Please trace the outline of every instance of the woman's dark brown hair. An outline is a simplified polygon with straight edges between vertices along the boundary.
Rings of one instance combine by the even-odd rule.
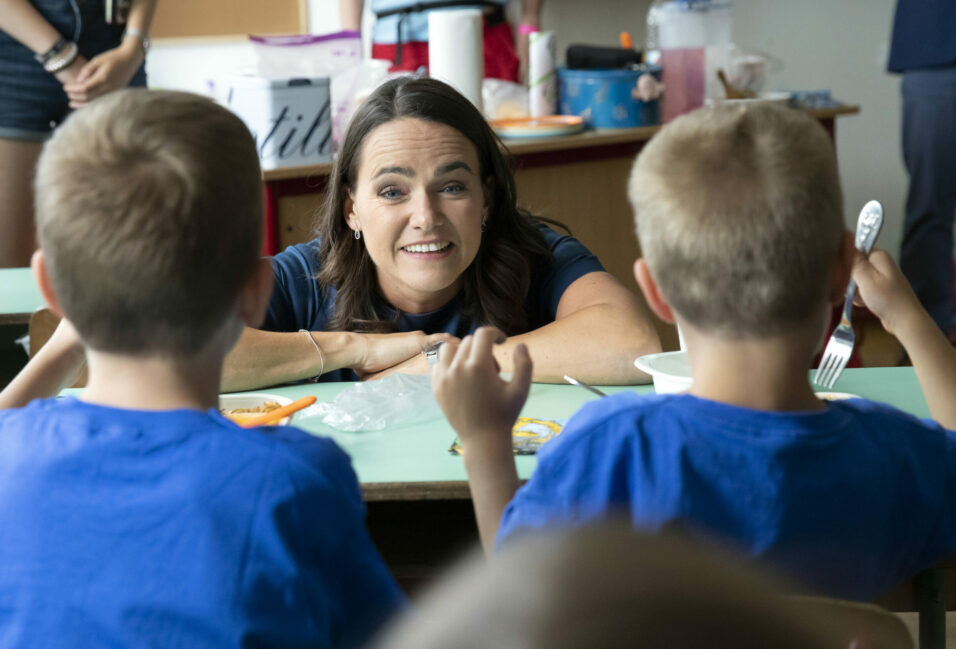
[[[328,330],[372,332],[396,331],[397,314],[376,307],[377,285],[375,267],[362,241],[354,239],[344,215],[346,192],[355,187],[364,141],[373,129],[392,120],[408,117],[445,124],[457,130],[475,146],[479,161],[481,179],[490,185],[491,192],[487,223],[476,258],[463,273],[463,285],[460,302],[462,314],[476,325],[494,325],[511,335],[527,331],[528,321],[525,304],[530,285],[532,268],[550,261],[551,253],[532,216],[517,207],[514,178],[496,136],[478,110],[453,88],[437,80],[412,77],[402,77],[387,82],[374,91],[359,108],[351,120],[332,172],[325,206],[318,223],[317,233],[321,241],[319,254],[322,267],[316,278],[326,288],[335,288],[337,294],[334,312],[328,324]]]

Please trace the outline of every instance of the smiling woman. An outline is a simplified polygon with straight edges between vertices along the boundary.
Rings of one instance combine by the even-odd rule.
[[[558,383],[566,373],[596,384],[631,383],[647,379],[632,366],[635,357],[661,349],[656,333],[638,299],[606,273],[598,260],[573,237],[558,234],[539,219],[518,208],[514,180],[497,138],[474,106],[452,88],[435,80],[406,77],[385,83],[370,96],[353,117],[331,175],[328,196],[313,241],[288,248],[274,258],[275,287],[263,330],[248,329],[226,363],[224,389],[245,389],[299,379],[344,380],[374,378],[393,371],[424,373],[429,368],[420,350],[431,342],[461,338],[483,325],[495,325],[509,337],[495,352],[502,370],[510,372],[514,346],[525,343],[535,364],[534,379]]]

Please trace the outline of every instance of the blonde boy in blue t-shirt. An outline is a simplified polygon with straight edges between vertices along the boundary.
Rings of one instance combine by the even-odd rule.
[[[854,261],[852,238],[844,229],[835,151],[823,128],[809,116],[779,106],[722,106],[698,110],[667,125],[639,155],[629,185],[644,257],[635,263],[635,275],[651,308],[664,320],[681,324],[695,380],[689,393],[674,395],[619,394],[589,403],[569,421],[562,435],[542,448],[534,474],[520,490],[511,452],[510,428],[526,397],[530,374],[528,353],[516,353],[515,378],[509,383],[499,379],[491,348],[499,333],[487,328],[442,352],[434,379],[436,396],[460,437],[483,541],[488,549],[525,529],[577,525],[615,514],[629,516],[635,527],[654,530],[675,524],[737,548],[782,570],[809,591],[847,598],[872,599],[956,548],[956,435],[933,422],[919,420],[887,406],[860,399],[829,403],[818,400],[808,380],[808,369],[823,340],[832,306],[841,302]],[[952,395],[956,366],[953,350],[933,331],[892,262],[879,252],[869,262],[859,259],[854,270],[863,297],[909,348],[932,413],[946,427],[956,426]]]
[[[289,427],[240,428],[216,410],[223,359],[245,326],[260,323],[271,292],[272,269],[259,255],[262,229],[261,177],[254,140],[239,118],[208,100],[191,94],[140,90],[115,92],[74,113],[46,144],[37,169],[37,218],[41,250],[32,259],[36,279],[51,308],[67,318],[0,398],[0,644],[5,647],[358,647],[371,635],[404,599],[365,530],[363,502],[347,456],[332,442]],[[89,382],[81,398],[39,399],[56,393],[82,363],[84,354],[89,365]]]

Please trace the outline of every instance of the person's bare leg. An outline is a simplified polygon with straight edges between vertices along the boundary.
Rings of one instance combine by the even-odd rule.
[[[42,148],[42,142],[13,140],[0,138],[0,268],[29,266],[32,253],[36,247],[33,208],[33,182],[36,163]]]

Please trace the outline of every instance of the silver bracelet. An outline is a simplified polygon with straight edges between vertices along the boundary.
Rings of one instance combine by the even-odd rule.
[[[57,42],[46,51],[41,53],[35,53],[34,58],[41,66],[45,66],[47,62],[59,56],[67,47],[70,42],[66,38],[60,37]]]
[[[305,329],[300,329],[297,331],[306,333],[309,339],[319,356],[320,360],[320,369],[318,374],[311,379],[314,383],[318,381],[324,372],[324,368],[325,362],[323,353],[315,340],[311,332]]]
[[[49,59],[44,64],[44,68],[47,73],[54,74],[68,67],[74,63],[79,54],[78,46],[73,42],[68,42],[61,52]]]
[[[127,27],[124,32],[124,36],[131,36],[138,39],[140,41],[144,54],[148,52],[150,45],[150,40],[147,35],[138,29],[131,27]]]

